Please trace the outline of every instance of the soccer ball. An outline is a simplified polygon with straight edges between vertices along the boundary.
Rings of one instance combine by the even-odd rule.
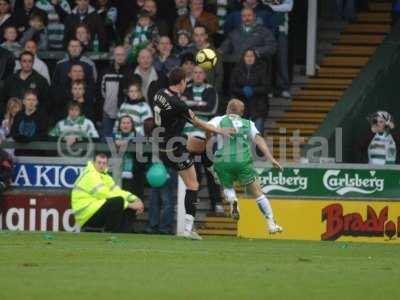
[[[207,71],[207,70],[211,70],[217,63],[217,56],[214,50],[207,48],[199,51],[198,52],[196,56],[196,61],[197,65]]]

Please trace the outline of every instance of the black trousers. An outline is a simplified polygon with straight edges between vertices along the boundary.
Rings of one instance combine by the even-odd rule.
[[[144,195],[146,184],[146,173],[148,165],[148,163],[149,162],[151,161],[151,157],[147,155],[143,157],[147,159],[148,162],[141,162],[139,162],[137,157],[134,155],[133,178],[127,179],[123,179],[122,182],[122,188],[132,193],[141,199],[144,199]]]
[[[134,211],[130,209],[124,209],[124,201],[122,197],[116,197],[107,199],[103,206],[86,222],[82,228],[83,231],[89,231],[92,229],[98,229],[103,228],[105,232],[122,233],[131,233],[133,230],[133,224],[136,215]]]

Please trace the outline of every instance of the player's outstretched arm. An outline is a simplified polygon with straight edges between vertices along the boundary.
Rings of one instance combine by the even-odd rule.
[[[274,166],[282,170],[283,170],[283,168],[277,160],[275,160],[269,149],[269,148],[264,139],[264,138],[257,134],[254,140],[254,142],[258,147],[267,159],[270,160],[273,165]]]
[[[236,133],[236,129],[232,128],[218,128],[213,125],[199,119],[195,116],[193,112],[191,112],[192,122],[194,126],[199,128],[205,131],[210,133],[219,134],[225,136],[229,136]]]

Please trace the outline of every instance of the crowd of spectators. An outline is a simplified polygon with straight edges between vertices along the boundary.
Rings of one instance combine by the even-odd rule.
[[[182,98],[202,118],[211,118],[224,109],[224,98],[234,96],[243,100],[246,105],[247,116],[256,122],[258,128],[262,133],[267,115],[269,98],[273,93],[282,97],[291,98],[288,68],[288,19],[294,0],[138,0],[122,1],[100,0],[0,0],[0,113],[3,120],[1,130],[4,135],[22,143],[60,136],[71,145],[85,137],[96,138],[113,137],[118,146],[128,142],[134,137],[145,137],[151,134],[153,123],[152,98],[159,89],[167,87],[167,74],[171,69],[180,66],[185,70],[189,84]],[[124,180],[139,197],[143,194],[145,166],[126,155],[124,159]],[[195,65],[196,52],[205,48],[215,49],[219,60],[215,68],[206,72]],[[151,192],[152,206],[157,207],[161,200],[166,207],[171,207],[172,199],[168,184],[173,184],[175,175],[172,171],[166,187]],[[149,231],[171,232],[171,210],[163,216],[152,215]],[[41,53],[65,51],[65,57],[52,66],[40,58]],[[100,65],[93,60],[93,53],[109,52],[110,62]],[[211,195],[220,195],[216,191],[219,187],[205,169]],[[219,197],[212,200],[213,208],[218,210]],[[76,133],[72,136],[64,132],[72,130]]]

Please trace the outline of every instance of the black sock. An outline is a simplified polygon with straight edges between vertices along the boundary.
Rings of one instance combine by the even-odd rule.
[[[186,214],[193,215],[191,216],[195,217],[196,211],[196,206],[195,204],[197,200],[197,195],[198,191],[190,190],[186,190],[185,199],[185,206]]]
[[[207,152],[204,152],[201,156],[202,162],[204,167],[207,168],[211,167],[213,165],[213,161],[211,161],[207,154]]]

